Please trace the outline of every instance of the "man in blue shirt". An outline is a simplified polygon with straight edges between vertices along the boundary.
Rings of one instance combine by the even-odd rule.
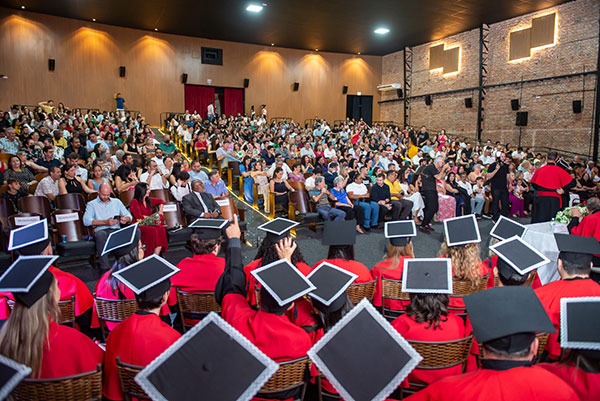
[[[223,197],[228,195],[228,191],[222,179],[221,180],[217,171],[213,169],[208,175],[209,181],[204,182],[205,188],[205,192],[212,195],[213,197],[218,198]]]
[[[121,93],[117,93],[114,97],[116,102],[116,110],[119,117],[123,117],[124,115],[124,106],[125,100],[121,95]]]
[[[196,160],[192,162],[191,167],[191,171],[189,171],[189,176],[190,182],[192,182],[196,180],[202,181],[203,182],[208,181],[209,178],[205,172],[201,170],[201,165],[199,161]]]
[[[108,255],[100,256],[110,233],[114,232],[121,228],[121,224],[127,224],[132,220],[132,216],[119,199],[109,197],[111,193],[111,188],[109,184],[105,183],[100,186],[98,193],[98,197],[87,204],[83,219],[84,225],[93,227],[95,231],[96,249],[100,269],[109,270]]]

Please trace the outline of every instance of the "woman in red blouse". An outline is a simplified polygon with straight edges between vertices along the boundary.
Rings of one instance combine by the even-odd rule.
[[[144,258],[152,254],[160,255],[161,251],[167,253],[168,243],[163,221],[163,209],[164,201],[161,199],[149,197],[149,189],[147,183],[141,182],[136,185],[133,199],[130,204],[130,211],[133,217],[137,222],[141,222],[146,218],[154,214],[153,208],[158,206],[158,218],[155,225],[140,225],[139,228],[141,232],[141,241],[145,246],[145,253]]]

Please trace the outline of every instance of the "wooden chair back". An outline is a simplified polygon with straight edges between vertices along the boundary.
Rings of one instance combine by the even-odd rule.
[[[140,400],[149,400],[151,399],[135,380],[135,377],[144,367],[129,364],[122,362],[119,356],[117,356],[116,361],[117,369],[119,377],[121,389],[124,395],[125,401],[130,401],[134,398]]]
[[[30,195],[34,195],[38,185],[39,185],[39,182],[35,181],[33,182],[27,186],[27,191]]]
[[[136,191],[130,190],[126,190],[128,191],[123,191],[119,193],[119,199],[121,200],[125,207],[129,207],[130,204],[132,199],[133,199],[134,193]]]
[[[311,207],[309,199],[308,194],[304,191],[297,190],[296,192],[288,192],[289,203],[294,204],[295,211],[301,214],[305,214],[311,212]],[[294,216],[290,216],[290,219],[294,219]]]
[[[178,226],[183,227],[188,226],[180,204],[174,201],[170,201],[164,203],[163,210],[164,222],[167,229],[172,229]],[[176,210],[170,210],[175,206]]]
[[[1,185],[0,188],[0,194],[1,194],[7,191],[8,189],[8,185]]]
[[[8,223],[9,231],[26,225],[31,224],[42,219],[42,215],[35,213],[18,213],[20,214],[15,214],[8,217]]]
[[[9,153],[0,153],[0,163],[8,163],[10,158],[16,155]]]
[[[374,289],[375,291],[376,280],[371,281],[363,283],[356,283],[349,286],[346,290],[347,295],[354,305],[360,302],[363,298],[367,298],[369,301],[373,301]]]
[[[39,182],[44,178],[48,176],[48,173],[39,173],[35,175],[35,180]]]
[[[240,166],[240,162],[236,161],[229,161],[228,164],[228,169],[231,170],[232,176],[239,176],[241,175]]]
[[[485,290],[487,285],[487,281],[490,275],[486,275],[485,277],[481,277],[480,281],[478,286],[474,287],[470,281],[456,278],[453,278],[453,292],[452,297],[463,297],[479,291]]]
[[[51,216],[51,206],[49,201],[47,197],[43,196],[25,196],[27,197],[20,198],[18,204],[19,209],[23,212],[31,213],[35,213],[49,219]]]
[[[292,188],[293,188],[297,191],[307,192],[306,189],[305,185],[303,182],[297,181],[288,181],[288,182]]]
[[[9,216],[14,215],[16,211],[15,210],[13,202],[9,200],[4,198],[0,198],[0,223],[1,223],[3,227],[8,227],[8,220]]]
[[[86,206],[86,202],[83,195],[80,193],[69,193],[65,194],[60,194],[55,197],[55,202],[57,209],[71,209],[76,210],[85,211]]]
[[[61,209],[53,212],[52,217],[52,221],[57,230],[57,239],[61,239],[65,234],[67,242],[76,241],[82,241],[86,235],[86,229],[83,223],[83,211],[72,209]]]
[[[424,358],[416,368],[419,369],[431,370],[448,368],[463,364],[463,373],[465,367],[473,339],[473,335],[460,339],[448,341],[432,342],[434,341],[418,341],[408,340],[409,344]]]
[[[36,400],[59,401],[75,400],[80,401],[102,401],[102,366],[98,365],[97,369],[94,371],[63,377],[48,379],[34,379],[28,378],[24,380],[14,389],[9,398],[15,401],[29,401]]]
[[[381,310],[384,317],[389,318],[393,318],[397,317],[398,310],[392,313],[392,310],[385,307],[386,300],[410,301],[409,293],[402,292],[402,281],[398,280],[388,279],[382,276],[381,281],[381,300],[382,308]]]
[[[303,400],[311,365],[311,360],[306,356],[298,359],[279,363],[279,368],[276,372],[267,382],[258,393],[256,397],[261,397],[261,395],[266,395],[291,390],[302,387],[302,391],[299,399]]]
[[[58,306],[59,304],[60,315],[58,323],[60,324],[69,325],[75,328],[75,297],[73,296],[67,300],[59,301]]]
[[[131,299],[124,300],[114,299],[109,299],[96,296],[94,299],[101,328],[104,338],[106,338],[105,322],[112,322],[117,323],[124,320],[136,312],[138,308],[136,301]]]
[[[97,192],[93,192],[88,194],[87,195],[87,202],[90,202],[98,197],[98,193]]]
[[[238,214],[239,215],[237,207],[233,201],[230,197],[228,197],[220,201],[224,201],[227,200],[229,204],[225,205],[227,204],[220,205],[221,213],[222,217],[225,219],[229,220],[233,220],[233,216],[234,214]]]
[[[207,314],[213,311],[220,313],[221,311],[221,306],[215,301],[214,292],[199,292],[195,293],[183,291],[177,288],[176,291],[180,313],[183,318],[183,326],[184,332],[193,325],[185,323],[185,318],[190,319],[199,320]]]
[[[163,200],[165,203],[173,200],[170,192],[166,189],[155,189],[150,191],[150,197],[158,198]]]

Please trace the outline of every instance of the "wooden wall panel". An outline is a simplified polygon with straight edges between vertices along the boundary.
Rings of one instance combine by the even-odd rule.
[[[345,118],[346,96],[342,94],[342,86],[347,85],[351,94],[361,91],[364,95],[374,95],[373,120],[379,119],[379,97],[376,86],[381,83],[382,57],[341,54],[322,52],[317,53],[298,50],[195,38],[130,29],[21,11],[0,8],[0,52],[4,55],[0,60],[0,73],[8,75],[9,79],[0,81],[3,98],[0,108],[6,108],[10,103],[33,104],[51,98],[68,106],[96,107],[109,110],[114,108],[113,93],[123,93],[128,108],[142,111],[151,124],[158,125],[160,113],[166,111],[184,111],[184,87],[181,83],[181,73],[187,73],[189,84],[207,84],[209,78],[214,86],[242,87],[244,78],[251,81],[245,92],[246,110],[253,104],[259,110],[261,104],[267,104],[270,117],[287,116],[299,121],[317,116],[332,120]],[[203,46],[223,49],[224,66],[203,65],[200,61],[200,50]],[[56,58],[56,71],[48,72],[47,58]],[[120,65],[127,66],[126,78],[119,78]],[[293,82],[300,82],[299,92],[292,91]]]
[[[509,37],[510,43],[509,60],[514,60],[521,59],[526,57],[530,57],[531,39],[531,28],[527,28],[522,30],[511,32]]]
[[[431,70],[445,67],[444,66],[444,43],[436,46],[431,47],[429,52],[430,60],[429,69]]]
[[[444,61],[443,70],[444,74],[456,72],[459,70],[460,47],[455,47],[450,49],[446,49],[444,52]]]
[[[531,48],[543,46],[551,44],[554,42],[555,30],[555,20],[557,14],[553,13],[548,15],[532,19],[531,38]]]

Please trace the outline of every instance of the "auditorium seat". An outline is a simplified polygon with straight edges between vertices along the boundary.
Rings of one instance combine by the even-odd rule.
[[[163,207],[163,211],[164,221],[168,239],[169,247],[186,244],[194,230],[187,227],[187,223],[179,202],[166,202]]]
[[[44,196],[25,196],[27,197],[20,198],[18,204],[19,209],[23,212],[30,213],[36,213],[40,215],[45,218],[50,218],[52,209],[49,200]]]
[[[88,238],[87,229],[83,224],[83,211],[72,209],[61,209],[53,212],[52,217],[54,243],[59,256],[80,259],[89,259],[92,265],[96,267],[96,242]],[[62,241],[64,235],[66,241]]]
[[[80,193],[69,193],[65,194],[60,194],[56,196],[55,200],[55,204],[57,209],[71,209],[76,210],[85,211],[86,203],[84,196]]]

